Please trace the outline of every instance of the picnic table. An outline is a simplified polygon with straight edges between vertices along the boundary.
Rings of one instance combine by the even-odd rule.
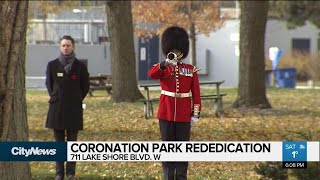
[[[201,100],[206,100],[213,99],[214,101],[214,102],[213,106],[216,117],[220,117],[222,112],[222,106],[223,108],[222,100],[223,96],[225,96],[228,94],[224,93],[220,93],[220,85],[224,83],[224,79],[223,81],[204,81],[199,83],[201,87],[201,85],[215,85],[216,93],[212,92],[214,93],[207,95],[201,95]]]
[[[157,98],[150,99],[149,90],[150,87],[160,87],[160,84],[140,84],[139,86],[144,88],[145,92],[146,90],[146,98],[139,101],[144,103],[144,111],[145,119],[148,119],[153,116],[154,112],[153,114],[153,103],[151,102],[156,101],[160,100]]]
[[[90,96],[93,96],[92,92],[96,90],[105,90],[109,96],[110,94],[111,96],[112,92],[111,75],[103,74],[97,74],[99,75],[94,75],[89,77],[89,82],[90,86],[89,93]]]
[[[226,95],[225,93],[220,93],[220,85],[225,82],[223,81],[203,81],[198,83],[201,85],[215,85],[215,92],[211,93],[213,94],[205,95],[201,95],[201,100],[206,100],[213,99],[214,101],[213,107],[216,116],[219,117],[221,116],[222,108],[222,97]],[[144,114],[146,119],[148,119],[152,117],[153,115],[153,102],[155,101],[159,101],[159,98],[150,98],[149,88],[152,87],[160,87],[160,84],[158,83],[154,83],[150,84],[140,84],[140,87],[144,88],[145,92],[146,91],[146,98],[139,101],[144,103]]]

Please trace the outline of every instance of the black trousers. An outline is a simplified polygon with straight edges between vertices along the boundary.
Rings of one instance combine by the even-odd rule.
[[[160,119],[159,121],[161,137],[162,141],[188,141],[190,140],[190,136],[191,126],[189,122],[174,122],[163,120]],[[188,162],[162,162],[164,177],[165,180],[186,180],[187,176]]]
[[[54,129],[54,137],[56,142],[63,142],[65,141],[65,137],[67,134],[67,141],[75,141],[77,140],[78,130],[58,130]],[[75,175],[75,172],[76,162],[67,162],[66,165],[66,174],[69,175]],[[56,175],[58,175],[62,177],[64,177],[64,162],[58,162],[57,160],[56,165]]]

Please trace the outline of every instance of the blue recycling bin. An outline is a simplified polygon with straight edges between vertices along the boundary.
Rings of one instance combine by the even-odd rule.
[[[296,68],[280,68],[275,70],[274,69],[275,76],[277,83],[278,87],[283,88],[295,88],[296,83],[295,79],[296,75]]]

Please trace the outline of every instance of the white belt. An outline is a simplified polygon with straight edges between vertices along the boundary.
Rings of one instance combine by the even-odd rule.
[[[162,89],[161,94],[172,97],[183,98],[190,97],[190,93],[179,93],[171,92],[163,90]]]

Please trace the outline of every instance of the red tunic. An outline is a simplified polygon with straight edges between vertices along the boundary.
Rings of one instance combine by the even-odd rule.
[[[166,69],[162,70],[160,68],[160,64],[156,64],[149,70],[148,74],[151,78],[156,79],[160,79],[161,89],[166,91],[180,93],[187,93],[191,92],[192,97],[185,97],[183,98],[173,97],[161,94],[160,98],[158,111],[157,118],[169,121],[184,122],[191,122],[191,113],[195,107],[198,108],[199,113],[201,111],[201,107],[200,90],[198,77],[197,72],[199,69],[192,65],[183,63],[176,66],[169,65]]]

